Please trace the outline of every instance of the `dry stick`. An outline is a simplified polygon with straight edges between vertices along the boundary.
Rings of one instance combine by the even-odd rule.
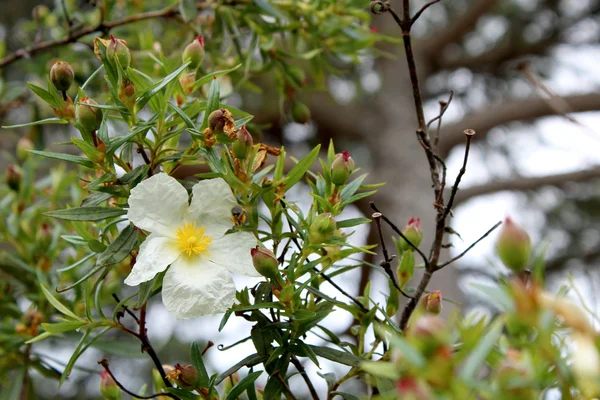
[[[434,0],[427,3],[412,17],[410,25],[412,26],[418,19],[425,10],[431,6],[441,1],[442,0]]]
[[[310,393],[313,400],[320,400],[320,399],[312,382],[308,376],[304,367],[300,361],[299,361],[295,355],[292,355],[291,360],[292,364],[294,365],[301,375],[305,382],[308,388]]]
[[[442,118],[445,113],[448,109],[453,99],[454,95],[454,91],[450,91],[449,97],[447,101],[439,101],[440,107],[440,111],[439,115],[431,120],[427,124],[427,128],[428,130],[433,122],[438,121],[436,132],[433,143],[433,149],[434,153],[438,154],[438,147],[441,131],[441,126]]]
[[[437,271],[445,267],[446,266],[451,264],[461,258],[466,254],[480,242],[484,239],[502,224],[502,221],[499,221],[483,235],[477,240],[471,244],[468,248],[458,255],[450,260],[436,267],[435,271]]]
[[[410,299],[413,297],[406,293],[399,285],[395,277],[391,268],[391,263],[392,259],[390,258],[387,250],[382,232],[381,225],[381,219],[383,215],[379,212],[375,212],[372,217],[375,221],[380,240],[382,247],[384,258],[380,265],[385,271],[396,289],[405,297]]]
[[[142,396],[134,393],[130,391],[121,384],[116,378],[110,369],[108,361],[105,357],[98,362],[110,376],[114,381],[117,386],[124,392],[130,396],[136,399],[152,399],[157,398],[161,396],[164,396],[179,400],[179,397],[169,393],[160,393],[154,394],[147,396]]]

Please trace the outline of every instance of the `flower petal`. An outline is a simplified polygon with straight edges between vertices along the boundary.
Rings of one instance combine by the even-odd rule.
[[[140,183],[132,190],[128,201],[129,207],[127,215],[130,221],[140,228],[153,233],[157,233],[163,236],[175,237],[177,227],[183,219],[188,208],[188,195],[186,189],[174,178],[164,173],[159,173]]]
[[[221,178],[202,180],[193,186],[192,191],[193,196],[191,202],[188,213],[188,219],[196,220],[200,223],[206,224],[206,221],[211,220],[220,225],[224,226],[228,229],[233,226],[231,219],[231,210],[237,203],[228,184]]]
[[[163,271],[180,256],[181,250],[177,248],[177,244],[173,239],[152,234],[145,239],[140,247],[136,262],[130,274],[125,280],[125,284],[131,286],[135,286],[152,279],[157,274]]]
[[[238,232],[214,239],[208,251],[208,258],[216,264],[232,272],[245,275],[257,277],[261,275],[254,268],[250,251],[256,246],[258,242],[254,235],[248,232]]]
[[[226,270],[218,267],[205,258],[189,258],[183,255],[173,263],[163,279],[162,294],[163,303],[169,312],[173,313],[177,319],[187,319],[205,315],[215,315],[226,311],[235,302],[235,286],[230,273]]]

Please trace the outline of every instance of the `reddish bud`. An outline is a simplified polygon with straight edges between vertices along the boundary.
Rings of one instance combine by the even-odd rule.
[[[341,186],[345,184],[353,170],[355,165],[353,160],[349,152],[345,151],[344,152],[336,154],[331,166],[331,176],[332,182],[336,185]]]
[[[251,249],[251,255],[253,264],[258,273],[267,278],[273,279],[277,276],[278,272],[278,267],[279,263],[274,253],[268,249],[258,246],[254,247],[256,248]]]
[[[253,143],[253,138],[244,125],[237,133],[237,139],[232,145],[232,149],[234,154],[237,159],[243,160],[247,158],[250,153],[252,149]]]
[[[50,78],[52,83],[56,89],[62,92],[66,92],[72,84],[74,79],[74,73],[69,63],[61,61],[57,61],[52,67],[50,73]]]
[[[203,37],[197,36],[184,50],[182,58],[184,63],[188,61],[190,62],[188,68],[195,71],[202,63],[205,57],[204,42]]]
[[[112,35],[110,35],[110,42],[106,50],[106,56],[109,61],[113,62],[118,61],[122,69],[127,69],[130,65],[131,59],[131,55],[125,41],[116,38]]]
[[[442,295],[440,291],[433,291],[423,297],[423,305],[426,312],[437,315],[441,312],[442,308]]]
[[[120,400],[121,398],[120,390],[116,383],[107,371],[103,371],[100,375],[100,391],[103,397],[108,400]]]
[[[508,217],[504,221],[503,227],[498,237],[496,245],[497,253],[504,265],[515,272],[520,272],[524,270],[528,263],[531,251],[531,243],[528,233],[516,224]]]
[[[403,377],[396,382],[395,386],[398,394],[398,398],[404,399],[415,400],[428,400],[433,398],[427,387],[424,383],[417,379],[413,377]]]
[[[183,364],[176,364],[175,369],[177,376],[176,382],[178,386],[188,389],[192,390],[198,387],[199,383],[200,376],[199,372],[193,365]]]
[[[15,165],[11,165],[6,169],[5,179],[5,183],[14,191],[18,191],[20,187],[22,179],[22,174],[19,167]]]
[[[420,225],[420,219],[418,218],[411,217],[408,223],[402,230],[402,232],[407,239],[415,246],[418,247],[422,241],[423,235]],[[414,249],[404,238],[400,237],[398,244],[399,248],[403,250],[407,250],[414,251]]]

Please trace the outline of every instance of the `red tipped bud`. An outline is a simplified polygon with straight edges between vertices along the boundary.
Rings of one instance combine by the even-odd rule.
[[[103,114],[101,109],[91,106],[99,104],[88,97],[83,97],[79,102],[76,107],[75,111],[77,123],[85,130],[89,132],[93,132],[98,130],[101,124],[103,118]]]
[[[322,213],[315,218],[309,228],[309,239],[310,243],[315,244],[322,243],[328,241],[333,235],[337,228],[336,220],[328,213]]]
[[[237,133],[237,139],[232,145],[232,149],[234,154],[237,159],[243,160],[247,158],[252,148],[253,144],[253,138],[244,125]]]
[[[291,111],[291,115],[294,122],[304,124],[308,123],[311,119],[311,114],[310,110],[307,105],[301,102],[297,101],[292,105]]]
[[[130,65],[131,59],[131,55],[129,50],[124,40],[118,39],[111,35],[110,38],[110,42],[106,50],[106,56],[110,62],[115,62],[117,59],[122,69],[127,69]]]
[[[497,253],[504,265],[515,272],[521,272],[526,268],[531,252],[531,242],[528,234],[521,227],[514,223],[511,219],[507,217],[504,222],[503,227],[498,237],[496,245]]]
[[[57,61],[52,67],[50,73],[50,78],[52,83],[58,91],[64,92],[68,90],[72,84],[74,79],[74,73],[69,63],[61,61]]]
[[[108,400],[120,400],[121,398],[120,390],[116,383],[107,371],[103,371],[100,375],[100,391],[103,397]]]
[[[35,146],[34,145],[32,141],[27,137],[24,136],[17,142],[16,153],[19,160],[24,161],[29,157],[29,150],[33,150]]]
[[[253,264],[258,273],[267,278],[273,279],[277,276],[278,272],[278,267],[279,263],[274,253],[268,249],[261,247],[257,246],[251,250],[252,260]]]
[[[11,165],[6,169],[5,179],[5,183],[14,191],[18,191],[20,187],[22,179],[22,174],[19,168],[15,165]]]
[[[331,179],[334,184],[340,186],[345,184],[354,169],[354,162],[349,152],[345,151],[344,152],[336,154],[335,158],[331,166]]]
[[[204,42],[203,37],[197,36],[192,43],[189,44],[184,50],[182,58],[184,63],[188,61],[191,63],[187,66],[191,70],[196,70],[202,63],[205,57]]]
[[[398,398],[412,400],[429,400],[433,398],[429,390],[425,384],[417,379],[413,377],[403,377],[396,382],[395,386],[398,394]]]
[[[442,308],[442,295],[440,291],[433,291],[423,297],[423,304],[425,311],[432,314],[437,315],[441,312]]]
[[[407,239],[415,246],[418,247],[422,241],[423,235],[420,225],[420,219],[412,217],[409,221],[407,225],[402,229],[402,232]],[[404,238],[400,237],[398,243],[399,249],[406,250],[414,251],[414,248],[408,244],[408,243]]]

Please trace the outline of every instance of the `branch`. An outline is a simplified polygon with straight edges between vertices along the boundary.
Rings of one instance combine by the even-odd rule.
[[[153,394],[148,396],[144,396],[138,395],[130,391],[126,388],[116,378],[113,374],[109,367],[108,359],[104,358],[97,362],[99,363],[110,376],[121,391],[136,399],[150,399],[166,397],[172,398],[178,400],[179,398],[172,394],[168,393],[161,393]]]
[[[492,10],[498,1],[496,0],[477,0],[475,5],[464,13],[462,16],[455,18],[453,23],[445,28],[434,32],[423,42],[423,50],[427,53],[438,57],[440,52],[448,45],[457,42],[468,33],[472,31],[476,24],[482,16]]]
[[[461,253],[455,257],[448,261],[440,265],[436,268],[436,271],[441,269],[448,265],[452,264],[453,263],[461,258],[465,255],[480,242],[484,239],[502,224],[502,221],[499,221],[491,228],[484,234],[478,239],[474,242],[466,249]]]
[[[556,108],[551,105],[548,99],[540,98],[511,99],[503,104],[489,106],[486,110],[472,113],[456,123],[442,128],[440,147],[440,155],[446,155],[456,146],[463,143],[463,136],[458,134],[468,127],[478,132],[477,137],[473,140],[480,140],[486,137],[488,131],[497,126],[515,121],[524,121],[557,114]],[[567,104],[573,112],[600,111],[600,93],[589,93],[579,95],[563,96],[562,100]]]
[[[497,182],[493,182],[468,188],[458,191],[455,200],[457,204],[465,201],[474,197],[505,191],[528,191],[537,189],[544,186],[548,186],[563,187],[568,184],[574,182],[586,182],[591,180],[600,178],[600,166],[588,169],[574,172],[538,177],[530,177],[518,178],[511,180]]]

